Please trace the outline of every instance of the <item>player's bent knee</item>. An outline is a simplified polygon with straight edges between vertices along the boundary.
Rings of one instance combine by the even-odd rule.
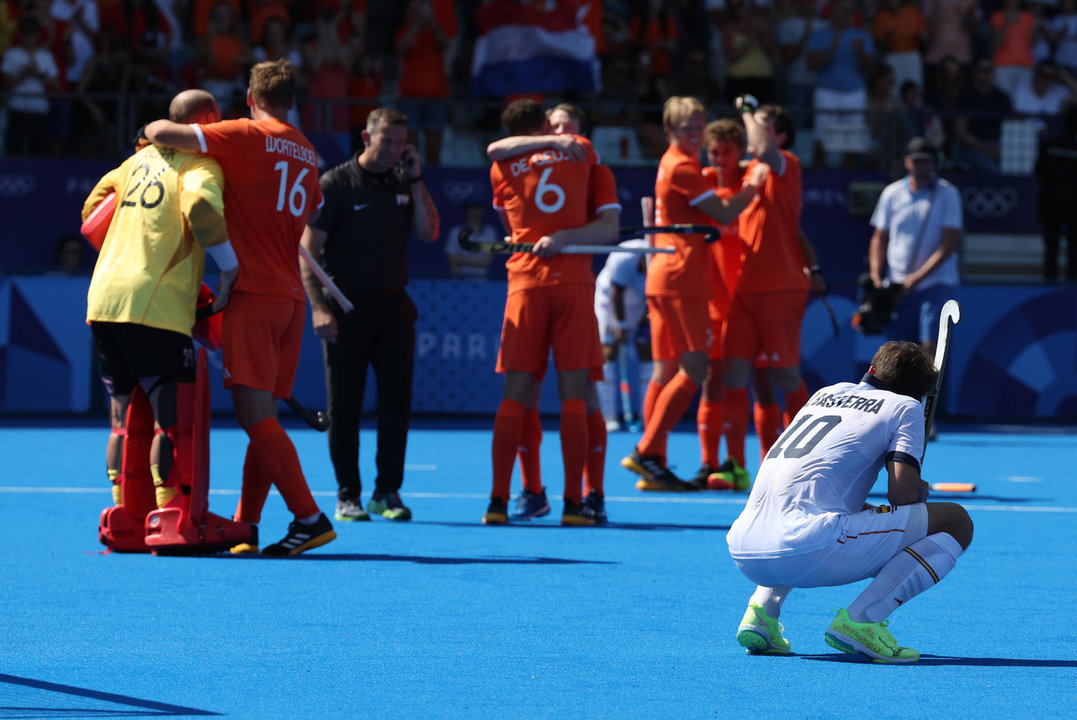
[[[928,534],[943,532],[951,535],[965,550],[970,546],[973,535],[973,523],[966,509],[959,504],[947,502],[927,503],[928,515]]]

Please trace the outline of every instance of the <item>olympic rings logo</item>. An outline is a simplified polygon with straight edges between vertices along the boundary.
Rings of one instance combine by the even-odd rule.
[[[461,204],[467,201],[473,201],[484,197],[484,184],[480,181],[453,180],[444,182],[442,186],[442,191],[445,197],[457,204]]]
[[[1013,186],[1008,187],[967,187],[962,189],[962,199],[965,207],[971,215],[980,218],[1003,218],[1007,216],[1017,207],[1019,199],[1017,191]]]
[[[36,183],[34,176],[30,175],[4,174],[0,174],[0,197],[7,198],[23,198],[27,196],[34,190]]]

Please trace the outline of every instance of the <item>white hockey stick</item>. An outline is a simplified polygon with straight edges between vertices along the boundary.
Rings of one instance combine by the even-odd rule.
[[[352,304],[305,247],[299,245],[299,254],[309,267],[313,273],[345,312],[348,313],[354,309],[354,305]]]
[[[959,303],[951,298],[943,305],[940,315],[939,330],[934,359],[934,366],[938,374],[934,387],[929,392],[925,400],[925,454],[926,452],[926,440],[929,436],[933,426],[934,416],[942,384],[943,373],[949,349],[951,327],[961,321],[961,311]]]

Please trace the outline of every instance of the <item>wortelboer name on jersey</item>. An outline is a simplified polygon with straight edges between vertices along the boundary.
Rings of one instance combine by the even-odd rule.
[[[317,163],[316,155],[314,151],[295,142],[284,138],[279,137],[265,136],[266,152],[280,154],[303,162],[316,167]]]
[[[531,166],[540,167],[559,162],[570,161],[571,159],[567,154],[558,150],[556,151],[546,151],[533,154],[529,157],[511,163],[511,171],[514,177],[522,174],[528,172]]]

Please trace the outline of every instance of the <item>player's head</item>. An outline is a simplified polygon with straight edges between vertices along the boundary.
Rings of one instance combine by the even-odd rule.
[[[567,103],[562,103],[551,109],[547,114],[547,118],[550,130],[555,135],[565,134],[582,135],[585,113],[580,107]]]
[[[731,118],[724,118],[709,123],[704,129],[704,143],[710,165],[716,168],[724,170],[731,170],[738,165],[746,151],[746,132],[741,124]]]
[[[380,106],[368,115],[365,129],[360,133],[364,146],[363,154],[369,167],[376,171],[387,170],[399,160],[407,145],[407,134],[408,128],[406,115],[395,109]]]
[[[764,104],[758,108],[755,114],[756,120],[767,127],[775,143],[782,149],[787,149],[794,144],[796,137],[795,125],[789,113],[782,107],[776,104]]]
[[[698,154],[702,148],[703,140],[703,132],[706,121],[706,114],[704,106],[698,99],[688,96],[672,96],[666,102],[663,109],[663,125],[672,145],[681,147],[692,154]]]
[[[918,186],[926,186],[933,183],[938,161],[938,150],[934,144],[922,137],[914,137],[907,144],[904,156],[904,165],[907,171],[915,180]]]
[[[501,124],[506,133],[512,136],[537,134],[543,132],[547,122],[546,115],[539,103],[532,99],[525,98],[511,102],[503,111],[500,118]]]
[[[920,400],[934,384],[938,376],[931,353],[918,344],[907,341],[890,341],[881,346],[871,361],[871,372],[894,392]]]
[[[264,61],[253,66],[250,73],[248,93],[248,105],[270,111],[274,114],[284,114],[292,108],[295,102],[297,82],[294,66],[284,58],[273,61]]]
[[[184,123],[212,123],[221,120],[221,113],[217,101],[209,92],[199,89],[189,89],[178,93],[172,100],[169,107],[169,119],[175,122]]]

